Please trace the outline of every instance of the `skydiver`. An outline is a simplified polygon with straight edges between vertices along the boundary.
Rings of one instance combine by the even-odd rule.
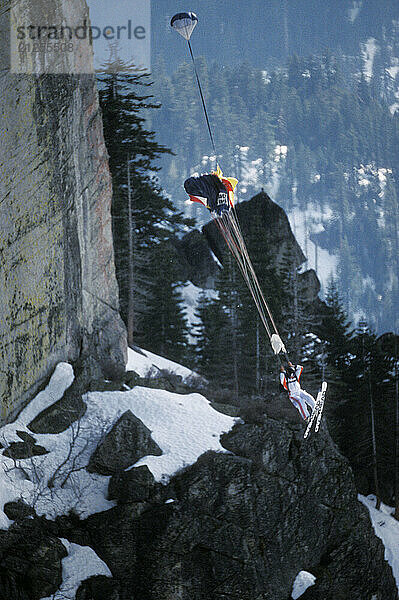
[[[287,367],[281,366],[280,371],[280,381],[282,385],[288,392],[290,400],[295,407],[299,412],[303,420],[309,422],[310,416],[307,405],[309,405],[313,411],[315,404],[315,400],[312,395],[301,389],[299,381],[304,367],[299,365],[294,366],[290,361]]]
[[[218,166],[216,171],[196,177],[190,177],[184,183],[184,187],[189,196],[191,201],[203,203],[209,209],[212,214],[220,216],[224,213],[229,211],[234,204],[234,190],[237,184],[237,180],[230,177],[226,178]]]

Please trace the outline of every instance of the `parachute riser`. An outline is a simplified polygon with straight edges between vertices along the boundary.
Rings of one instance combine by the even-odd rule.
[[[206,104],[201,85],[199,76],[197,70],[193,53],[190,41],[188,38],[187,42],[192,61],[199,91],[208,130],[210,137],[213,150],[216,160],[217,165],[218,167],[217,153],[213,135],[208,114]]]

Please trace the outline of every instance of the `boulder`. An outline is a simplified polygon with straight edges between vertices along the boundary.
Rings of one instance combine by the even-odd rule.
[[[120,596],[118,590],[119,586],[115,580],[102,575],[100,575],[91,577],[83,582],[82,582],[77,591],[75,598],[77,600],[120,600]]]
[[[125,375],[124,382],[129,388],[132,388],[142,383],[142,379],[136,372],[132,371],[127,371]]]
[[[177,248],[179,252],[179,265],[182,280],[190,280],[194,285],[205,288],[214,288],[215,280],[218,275],[220,268],[212,255],[206,237],[196,229],[186,234],[177,243]]]
[[[156,455],[161,455],[162,451],[154,441],[151,436],[151,431],[129,410],[122,415],[109,432],[104,439],[97,447],[91,457],[87,468],[89,472],[95,472],[104,475],[112,475],[119,472],[132,465],[141,458],[149,454]]]
[[[3,451],[3,455],[11,458],[15,460],[21,459],[25,459],[40,455],[47,454],[48,450],[42,446],[27,441],[25,442],[11,442],[9,446]]]
[[[83,416],[86,411],[86,405],[82,398],[82,394],[87,391],[87,383],[81,376],[75,378],[72,384],[64,393],[61,399],[57,401],[42,411],[30,422],[28,426],[31,431],[38,434],[48,433],[55,434],[65,431],[73,423]]]
[[[260,192],[248,201],[237,204],[237,211],[244,238],[249,236],[254,227],[259,227],[259,224],[264,224],[263,234],[270,242],[269,246],[272,260],[278,271],[285,265],[286,257],[290,256],[293,265],[299,266],[305,261],[305,257],[293,234],[286,214],[282,208],[278,205],[264,192]],[[225,255],[226,245],[218,228],[214,221],[211,221],[201,229],[208,242],[209,246],[221,263]]]
[[[67,551],[59,539],[44,532],[39,520],[27,519],[20,524],[15,523],[6,531],[0,531],[0,600],[39,600],[54,594],[62,582],[62,559],[67,556]]]
[[[23,520],[27,517],[33,516],[36,514],[34,509],[30,506],[26,504],[23,500],[19,499],[21,500],[9,502],[5,504],[3,509],[6,515],[10,520],[19,521]]]
[[[142,502],[147,501],[150,497],[155,485],[154,477],[146,465],[144,465],[117,474],[112,477],[109,484],[108,493],[108,500],[116,499],[118,503],[137,502]]]
[[[122,504],[104,513],[91,516],[84,522],[94,548],[106,562],[121,585],[121,600],[136,598],[216,600],[235,597],[241,600],[290,599],[293,583],[299,571],[306,570],[317,575],[316,584],[308,589],[313,600],[370,600],[373,596],[387,600],[397,600],[397,591],[390,567],[384,559],[384,546],[375,535],[367,512],[358,500],[351,469],[332,442],[325,428],[309,440],[303,440],[303,427],[298,424],[265,417],[263,423],[238,425],[221,439],[229,454],[207,452],[195,464],[177,474],[162,492],[162,498],[155,492],[146,505]],[[173,498],[175,502],[165,503],[165,498]]]
[[[25,431],[20,430],[16,430],[16,433],[18,437],[22,440],[26,442],[31,442],[29,443],[35,444],[36,442],[36,440],[32,435]]]

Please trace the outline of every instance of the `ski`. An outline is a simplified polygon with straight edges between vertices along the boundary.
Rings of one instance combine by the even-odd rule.
[[[322,415],[323,412],[325,399],[327,387],[327,382],[323,382],[322,385],[321,392],[320,405],[316,421],[315,429],[315,433],[319,431]]]
[[[322,382],[321,390],[318,393],[314,409],[312,411],[311,417],[308,424],[304,434],[304,440],[308,437],[313,424],[316,419],[315,431],[317,432],[319,430],[324,404],[327,387],[327,382]]]

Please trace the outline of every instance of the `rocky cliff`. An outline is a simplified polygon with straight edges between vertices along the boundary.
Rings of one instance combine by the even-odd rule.
[[[244,238],[248,238],[254,225],[262,224],[262,233],[267,241],[270,253],[269,259],[278,271],[285,266],[285,261],[289,260],[291,267],[298,267],[304,263],[306,259],[292,231],[286,214],[282,208],[277,204],[264,192],[260,192],[250,200],[237,204],[237,212]],[[199,287],[208,288],[214,287],[216,278],[225,255],[225,242],[214,222],[211,221],[202,228],[202,232],[196,231],[186,234],[178,244],[179,264],[182,280],[188,279]],[[306,302],[318,302],[318,294],[320,290],[320,283],[314,270],[308,270],[301,274],[298,280],[300,293]]]
[[[147,466],[113,473],[109,483],[108,498],[118,501],[116,507],[81,520],[72,513],[52,521],[36,517],[33,510],[19,503],[9,503],[5,508],[8,516],[16,521],[7,532],[0,532],[0,573],[3,590],[13,590],[14,597],[29,600],[54,592],[60,584],[60,565],[65,553],[58,537],[91,549],[109,566],[113,579],[95,578],[83,583],[76,595],[77,600],[225,600],[230,597],[245,600],[289,600],[296,575],[304,569],[316,577],[315,583],[300,597],[305,600],[397,600],[397,593],[391,570],[384,558],[384,546],[375,536],[366,510],[358,501],[350,467],[332,442],[326,430],[304,442],[302,427],[292,418],[273,418],[264,414],[255,423],[239,424],[221,440],[228,453],[207,452],[195,463],[173,477],[167,486],[156,483]],[[102,463],[113,471],[115,458],[126,452],[151,453],[151,437],[134,436],[136,423],[128,436],[130,415],[126,413],[113,427],[101,445]],[[39,579],[25,576],[33,573],[35,566]]]
[[[220,600],[230,598],[245,600],[289,600],[294,579],[300,570],[308,570],[316,576],[316,583],[301,597],[305,600],[347,600],[396,599],[397,595],[390,568],[384,560],[383,546],[373,533],[367,513],[358,502],[350,468],[326,434],[307,443],[303,441],[301,428],[266,417],[262,423],[236,426],[235,430],[224,437],[223,445],[233,453],[229,455],[210,453],[202,456],[197,463],[173,479],[167,488],[150,493],[147,502],[143,493],[140,501],[134,495],[137,485],[129,493],[126,481],[118,483],[119,506],[106,513],[92,516],[82,525],[97,553],[108,565],[120,585],[120,597],[124,600],[166,600],[173,599]],[[175,501],[165,504],[167,498]]]
[[[10,3],[3,1],[0,12],[1,44],[0,107],[1,138],[0,161],[0,361],[1,365],[0,394],[2,418],[11,417],[43,382],[60,360],[74,361],[83,355],[92,355],[94,369],[111,378],[124,369],[126,346],[124,329],[118,313],[118,293],[114,270],[110,209],[111,195],[111,182],[103,136],[95,80],[92,75],[17,75],[9,72],[8,39]],[[54,0],[49,8],[57,23],[88,10],[83,0]],[[92,64],[91,49],[88,45],[86,55],[75,56],[67,52],[61,60],[88,65]],[[29,22],[36,8],[34,0],[22,3],[22,16]],[[71,65],[65,64],[65,73]]]

